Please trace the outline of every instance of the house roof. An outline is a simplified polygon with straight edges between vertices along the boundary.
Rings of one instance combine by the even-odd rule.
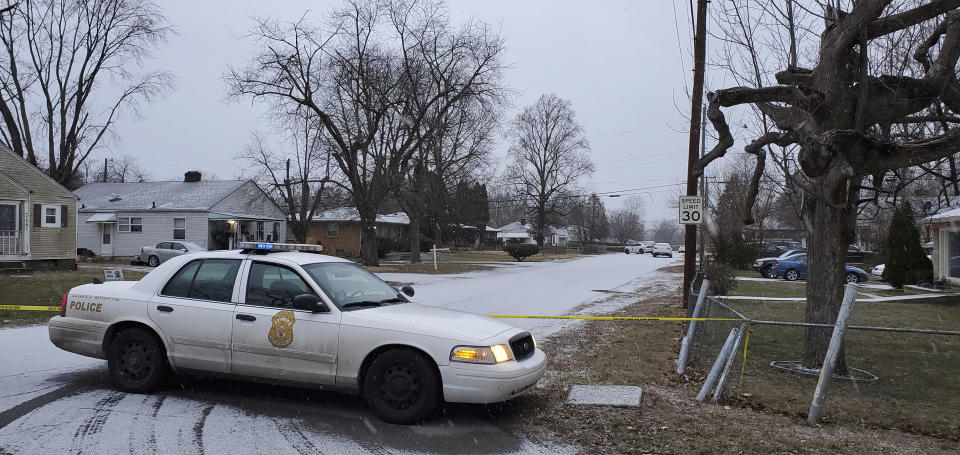
[[[161,211],[206,211],[248,182],[250,180],[212,180],[196,182],[170,181],[150,182],[106,183],[99,182],[86,184],[74,192],[82,202],[81,212],[154,210]]]
[[[61,191],[76,198],[77,196],[42,170],[31,164],[25,159],[4,145],[0,144],[0,152],[4,152],[17,159],[33,171],[39,176],[47,181],[56,187]],[[17,182],[21,187],[24,186],[22,182]],[[8,176],[9,180],[13,180],[13,177]]]
[[[942,211],[930,217],[930,221],[947,221],[956,220],[960,219],[960,207],[958,207]]]
[[[323,211],[314,215],[312,221],[331,222],[360,222],[359,212],[354,207],[343,207]],[[402,211],[389,214],[377,214],[376,223],[387,224],[409,225],[410,221],[408,215]]]

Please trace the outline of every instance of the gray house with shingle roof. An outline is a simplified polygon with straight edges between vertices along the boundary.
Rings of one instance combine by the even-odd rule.
[[[165,241],[178,240],[192,242],[210,249],[232,249],[239,240],[285,242],[287,230],[284,213],[253,180],[224,180],[202,181],[199,173],[188,172],[183,181],[120,183],[89,183],[74,192],[79,198],[77,233],[77,247],[90,249],[95,255],[128,257],[138,255],[142,247]]]

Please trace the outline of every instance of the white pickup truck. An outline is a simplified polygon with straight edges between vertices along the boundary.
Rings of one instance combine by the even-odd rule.
[[[530,333],[494,318],[411,303],[414,290],[407,285],[399,291],[363,268],[347,260],[302,250],[317,246],[252,243],[240,243],[241,251],[200,252],[171,258],[137,282],[125,281],[80,285],[63,297],[60,314],[49,321],[49,337],[56,346],[71,352],[106,360],[112,378],[121,389],[138,394],[152,389],[167,371],[200,371],[270,382],[291,383],[361,394],[380,417],[389,422],[407,424],[420,421],[431,415],[442,402],[493,403],[511,399],[532,389],[546,370],[546,357]]]

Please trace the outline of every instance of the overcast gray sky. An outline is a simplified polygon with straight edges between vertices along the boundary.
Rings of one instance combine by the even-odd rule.
[[[686,49],[689,17],[686,4],[670,2],[449,0],[448,5],[455,22],[475,18],[500,28],[507,47],[506,61],[513,67],[505,74],[509,85],[519,93],[509,116],[550,91],[570,100],[592,146],[592,157],[597,170],[586,186],[594,191],[603,192],[677,184],[684,181],[686,165],[686,124],[677,107],[688,103],[683,87],[690,72],[682,66],[675,20],[679,21],[681,42]],[[118,142],[109,153],[133,155],[154,179],[181,178],[184,170],[200,169],[219,178],[233,178],[241,167],[234,157],[249,143],[252,131],[270,132],[271,125],[257,105],[225,102],[225,86],[221,78],[228,65],[243,66],[252,53],[253,41],[243,38],[252,25],[251,17],[268,15],[286,20],[297,18],[308,10],[319,20],[339,1],[182,1],[161,1],[177,34],[157,52],[149,66],[174,73],[177,85],[165,98],[140,109],[141,120],[128,116],[117,125]],[[646,195],[646,220],[677,217],[665,201],[677,191],[675,185]],[[608,209],[621,206],[623,198],[605,198]],[[496,153],[506,154],[507,141],[500,141]]]

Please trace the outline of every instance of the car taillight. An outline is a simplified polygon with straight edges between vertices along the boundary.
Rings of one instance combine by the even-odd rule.
[[[63,298],[62,299],[60,311],[60,316],[65,316],[68,298],[68,294],[64,294]]]
[[[777,267],[779,266],[779,262],[778,261],[774,261],[773,263],[773,267]]]

